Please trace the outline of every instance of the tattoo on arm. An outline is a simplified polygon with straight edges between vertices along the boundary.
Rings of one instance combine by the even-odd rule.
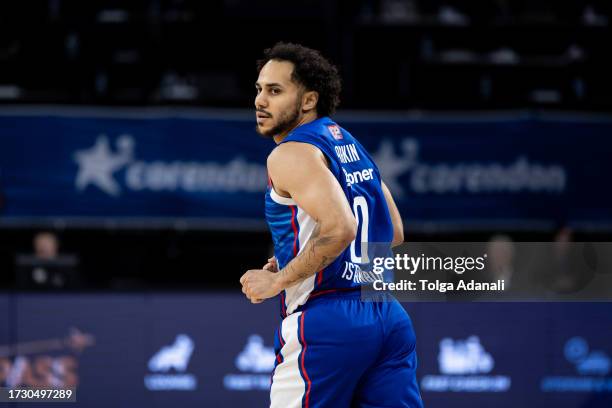
[[[330,264],[339,254],[344,248],[339,247],[340,242],[332,236],[321,235],[321,231],[320,224],[317,224],[310,237],[303,251],[297,256],[284,268],[279,272],[281,275],[286,287],[292,286],[308,278]]]

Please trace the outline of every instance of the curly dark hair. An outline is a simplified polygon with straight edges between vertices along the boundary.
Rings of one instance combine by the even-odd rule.
[[[264,58],[257,61],[257,72],[261,71],[262,67],[270,60],[288,61],[294,64],[294,69],[292,73],[292,79],[297,83],[303,85],[308,91],[316,91],[319,96],[316,108],[318,117],[333,115],[340,101],[341,81],[337,68],[321,55],[320,51],[305,47],[299,44],[279,42],[272,47],[264,50]]]

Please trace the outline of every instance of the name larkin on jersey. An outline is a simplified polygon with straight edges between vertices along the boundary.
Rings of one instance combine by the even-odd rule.
[[[358,154],[356,146],[354,144],[345,145],[335,146],[335,150],[336,154],[339,159],[343,164],[355,162],[360,160],[359,154]]]

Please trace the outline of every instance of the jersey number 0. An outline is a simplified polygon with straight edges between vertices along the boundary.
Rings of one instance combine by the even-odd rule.
[[[355,239],[350,246],[350,252],[351,262],[361,264],[369,262],[367,254],[368,232],[369,216],[367,200],[362,196],[356,196],[353,200],[353,212],[358,225],[358,229],[362,230],[360,236],[355,238]],[[360,255],[357,257],[356,250],[356,245],[359,241],[360,245]]]

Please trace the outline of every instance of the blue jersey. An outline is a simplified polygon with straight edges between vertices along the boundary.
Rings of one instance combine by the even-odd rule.
[[[393,236],[393,227],[388,208],[381,185],[381,178],[377,167],[369,154],[349,132],[339,126],[327,116],[295,128],[281,143],[300,142],[314,145],[327,157],[330,170],[338,181],[355,216],[358,224],[356,239],[329,265],[309,278],[281,292],[281,306],[283,315],[290,314],[307,301],[310,297],[322,292],[355,288],[375,280],[378,276],[359,267],[367,261],[366,243],[391,243]],[[266,194],[265,212],[274,243],[274,252],[280,269],[287,265],[306,245],[316,225],[314,220],[290,198],[279,196],[270,182]]]

